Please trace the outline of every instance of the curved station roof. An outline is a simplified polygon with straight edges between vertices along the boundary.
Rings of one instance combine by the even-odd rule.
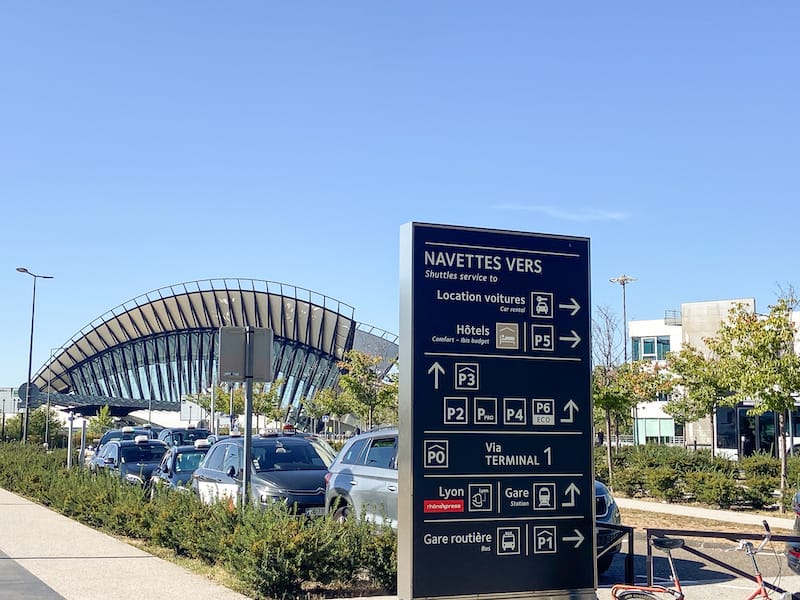
[[[282,381],[282,406],[298,406],[301,398],[312,395],[317,389],[335,386],[339,376],[337,364],[348,350],[356,349],[383,357],[387,366],[398,354],[397,336],[376,328],[360,325],[354,319],[354,307],[324,295],[282,283],[251,279],[209,279],[178,284],[150,292],[124,303],[91,322],[66,342],[36,374],[32,381],[41,392],[32,389],[31,402],[39,403],[49,388],[54,403],[75,406],[96,406],[103,397],[110,406],[132,410],[144,408],[178,410],[183,397],[208,390],[216,381],[220,327],[269,327],[274,335],[272,354],[274,379]]]

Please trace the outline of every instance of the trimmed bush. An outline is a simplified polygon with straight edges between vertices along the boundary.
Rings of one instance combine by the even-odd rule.
[[[263,511],[251,506],[241,510],[223,502],[210,506],[202,504],[191,492],[157,492],[150,501],[139,487],[126,484],[104,474],[95,476],[80,468],[65,469],[65,452],[45,452],[35,446],[0,443],[0,487],[41,502],[87,525],[113,533],[140,539],[171,550],[177,554],[221,566],[242,583],[246,594],[254,598],[305,598],[311,590],[335,589],[338,595],[368,595],[372,593],[393,593],[396,588],[396,533],[352,519],[341,524],[329,518],[310,519],[294,515],[284,503],[275,503]]]

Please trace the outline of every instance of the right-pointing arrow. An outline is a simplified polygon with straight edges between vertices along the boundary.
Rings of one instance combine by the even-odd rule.
[[[581,339],[575,330],[571,330],[571,336],[559,336],[559,340],[563,341],[572,342],[571,348],[575,348],[581,341]]]
[[[574,528],[575,536],[567,536],[562,538],[563,541],[568,542],[575,542],[574,548],[578,548],[581,544],[585,538],[580,532],[580,531]]]
[[[575,298],[570,298],[570,303],[566,304],[558,304],[559,308],[564,309],[570,309],[570,316],[575,316],[580,309],[581,308]]]

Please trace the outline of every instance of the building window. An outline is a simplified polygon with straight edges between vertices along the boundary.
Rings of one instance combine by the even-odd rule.
[[[670,351],[670,340],[669,336],[649,336],[645,337],[631,337],[632,355],[633,361],[644,360],[648,360],[652,361],[659,360],[666,360],[667,353]]]

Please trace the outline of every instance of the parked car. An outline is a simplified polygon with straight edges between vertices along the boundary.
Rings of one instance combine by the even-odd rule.
[[[95,474],[104,472],[119,478],[123,481],[143,486],[148,482],[153,471],[157,467],[168,447],[163,441],[151,439],[144,435],[140,435],[131,440],[112,440],[106,443],[98,454],[93,457],[89,465],[90,471]]]
[[[149,487],[151,498],[157,493],[157,488],[188,490],[192,474],[197,469],[210,448],[211,444],[207,439],[197,439],[190,445],[171,446],[164,454],[159,464],[153,471],[150,478]]]
[[[343,447],[330,467],[326,479],[325,510],[336,519],[343,520],[351,515],[357,518],[397,527],[397,497],[398,491],[397,448],[398,430],[393,428],[375,430],[352,437]],[[596,519],[598,523],[620,524],[621,520],[619,509],[608,488],[598,480],[594,482]],[[621,548],[621,542],[613,529],[596,528],[598,555],[598,572],[603,573],[610,567],[614,556]]]
[[[297,514],[324,515],[325,487],[325,476],[333,458],[321,440],[311,436],[270,434],[253,436],[251,447],[252,456],[251,499],[256,506],[265,506],[276,501],[285,501]],[[200,466],[192,474],[191,487],[204,503],[210,503],[225,499],[238,503],[243,495],[244,439],[240,436],[232,436],[213,443]]]
[[[158,435],[159,430],[148,426],[140,427],[126,426],[121,428],[109,430],[103,433],[100,439],[95,444],[94,450],[96,455],[101,450],[106,443],[112,440],[132,440],[137,436],[143,435],[152,439],[156,439]]]
[[[207,439],[212,433],[209,429],[190,427],[181,427],[179,428],[166,428],[161,430],[158,435],[158,439],[163,441],[170,446],[177,446],[190,445],[194,444],[195,440],[202,439]]]
[[[785,550],[788,567],[796,574],[800,574],[800,542],[787,542]],[[792,500],[792,506],[795,518],[792,536],[800,536],[800,489],[794,496]]]

